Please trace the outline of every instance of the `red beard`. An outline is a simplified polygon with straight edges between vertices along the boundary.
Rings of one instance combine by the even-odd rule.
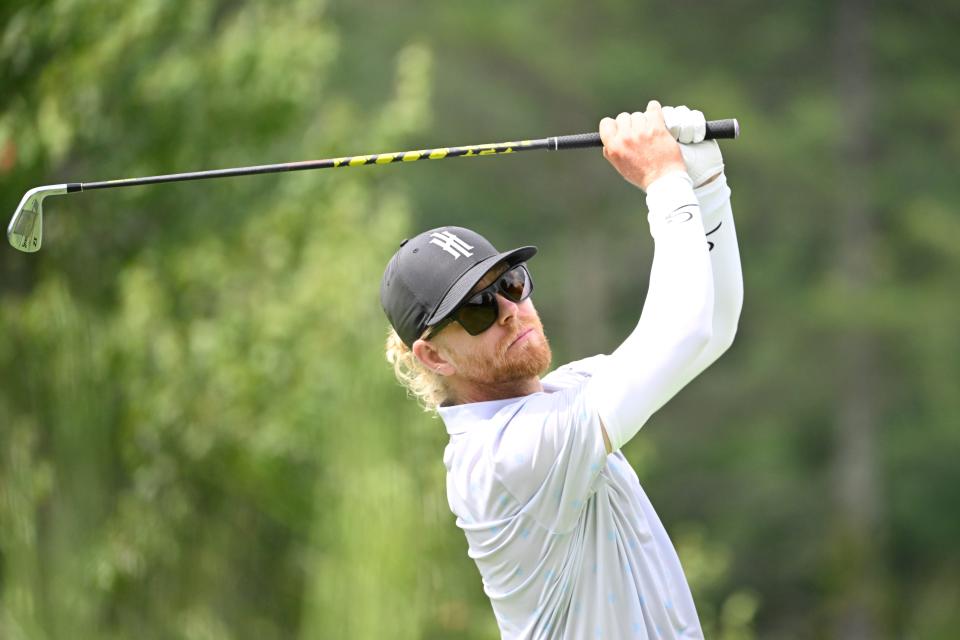
[[[552,357],[550,346],[543,332],[542,323],[537,319],[526,326],[520,327],[499,345],[493,356],[483,360],[471,355],[466,362],[461,363],[461,373],[464,378],[474,383],[486,386],[507,384],[540,376],[548,370]],[[533,330],[521,340],[513,344],[521,334],[529,329]]]

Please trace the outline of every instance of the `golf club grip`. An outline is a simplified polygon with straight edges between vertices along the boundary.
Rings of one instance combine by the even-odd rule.
[[[601,147],[602,143],[599,133],[582,133],[555,137],[556,142],[550,145],[550,150],[560,150],[593,147]],[[706,122],[705,140],[722,139],[735,139],[739,134],[739,126],[736,119],[725,119]]]

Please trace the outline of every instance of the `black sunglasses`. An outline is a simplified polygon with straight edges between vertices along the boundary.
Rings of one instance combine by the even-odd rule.
[[[532,277],[524,264],[520,264],[506,271],[498,277],[494,283],[474,294],[462,303],[449,315],[437,324],[430,327],[423,339],[429,339],[449,324],[456,321],[472,336],[479,335],[491,327],[499,316],[499,307],[496,297],[498,293],[514,303],[519,303],[528,298],[533,290]]]

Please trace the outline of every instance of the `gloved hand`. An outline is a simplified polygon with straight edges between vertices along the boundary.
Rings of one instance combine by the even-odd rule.
[[[689,175],[695,188],[703,186],[711,181],[723,172],[724,164],[718,143],[714,139],[694,144],[680,144],[681,153]]]
[[[723,171],[724,164],[717,141],[704,141],[706,122],[703,113],[698,110],[692,110],[685,106],[665,107],[662,109],[665,124],[670,132],[680,143],[681,151],[687,170],[695,188],[704,185]]]
[[[706,121],[702,112],[698,110],[692,110],[685,106],[674,107],[666,106],[662,110],[665,125],[673,137],[681,144],[698,143],[704,140],[706,128]]]

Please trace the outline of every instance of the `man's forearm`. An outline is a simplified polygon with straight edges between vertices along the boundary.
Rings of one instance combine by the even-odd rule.
[[[651,232],[656,243],[648,293],[637,327],[591,380],[589,392],[595,400],[613,449],[618,449],[635,435],[644,422],[687,382],[690,370],[711,338],[714,300],[713,275],[699,205],[688,176],[680,173],[663,178],[651,186],[647,197]]]
[[[714,298],[711,339],[687,372],[682,383],[686,384],[702,372],[730,347],[735,337],[743,301],[743,282],[740,257],[730,197],[730,191],[725,175],[721,174],[717,180],[710,184],[695,190],[701,209],[710,255],[714,286]]]

